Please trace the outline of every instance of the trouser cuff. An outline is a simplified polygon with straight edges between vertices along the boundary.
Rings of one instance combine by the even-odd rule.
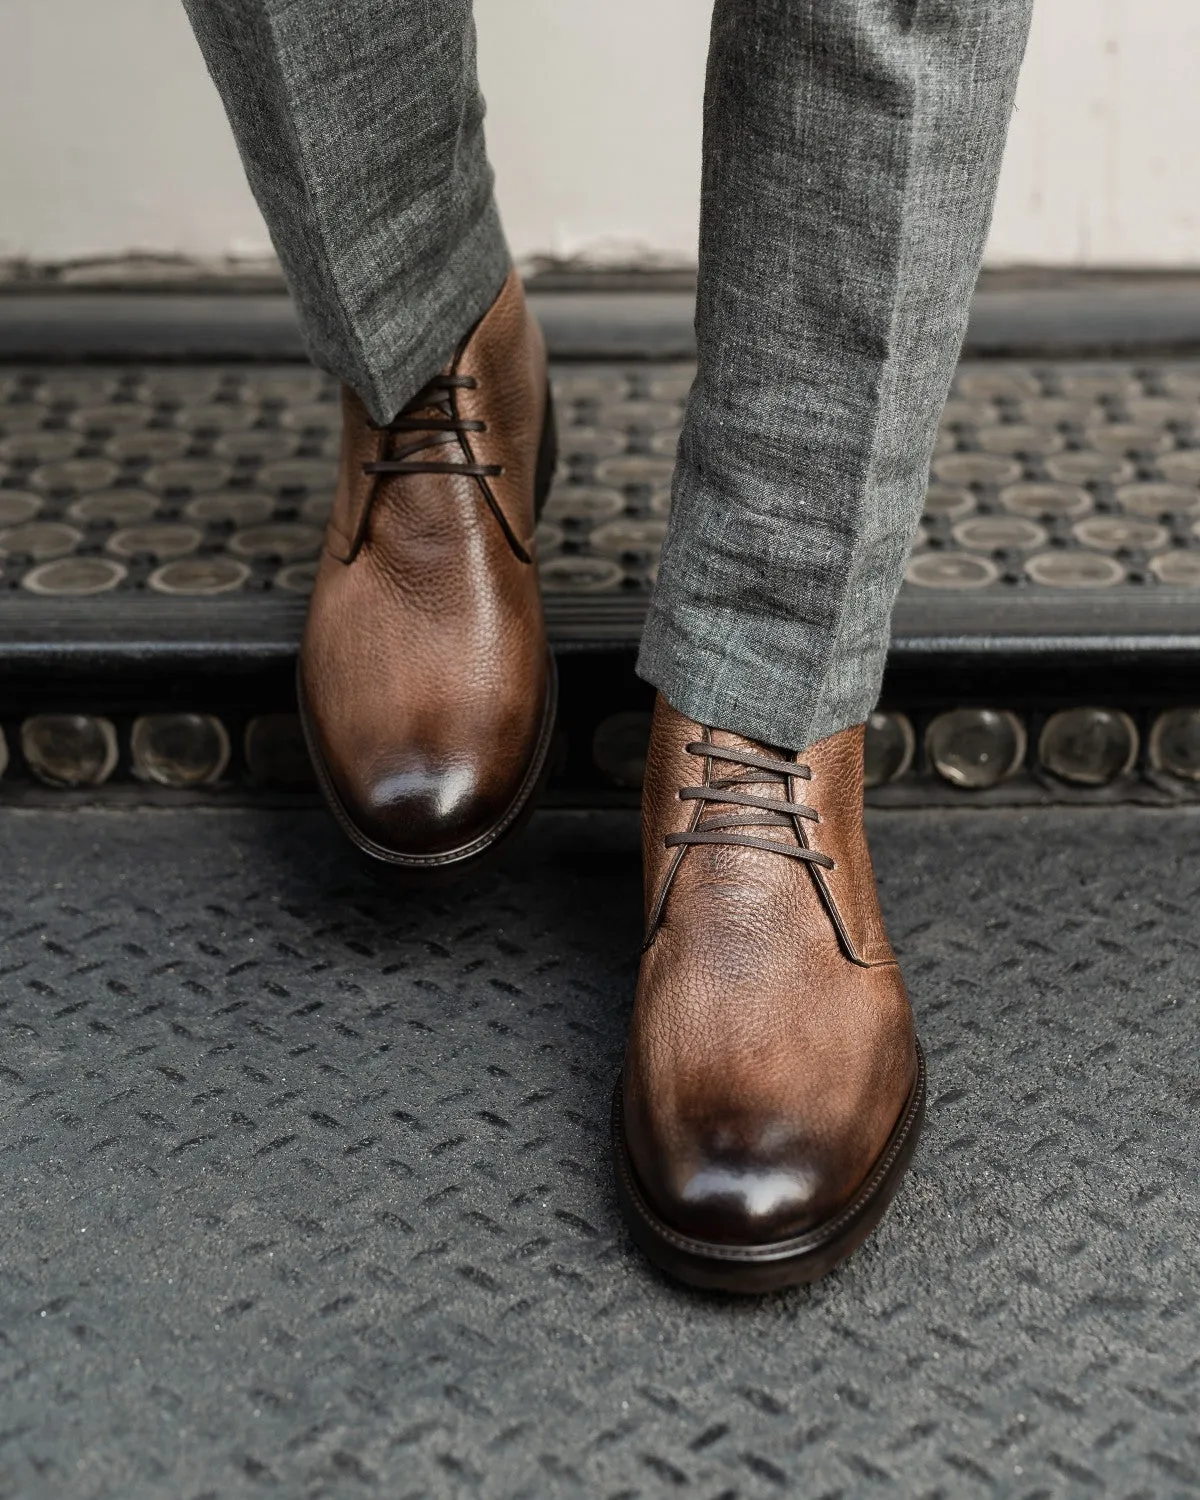
[[[364,310],[353,319],[354,343],[350,350],[334,353],[318,334],[306,331],[313,359],[354,389],[376,422],[388,422],[430,379],[447,365],[461,340],[491,307],[511,270],[511,257],[494,201],[489,196],[482,211],[448,257],[421,286],[419,299],[412,297],[406,287],[383,281],[372,301],[384,311],[377,322]],[[421,323],[414,324],[414,308],[420,309]]]
[[[719,645],[680,626],[670,610],[660,602],[651,605],[636,666],[639,676],[658,689],[673,708],[698,723],[732,732],[774,746],[798,752],[818,741],[866,720],[876,703],[886,655],[886,646],[853,664],[840,661],[836,682],[822,678],[781,680],[778,659],[764,657],[758,667],[738,661],[747,654],[738,650],[728,630]]]

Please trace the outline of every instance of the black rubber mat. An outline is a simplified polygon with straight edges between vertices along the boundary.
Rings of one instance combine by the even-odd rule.
[[[60,641],[138,658],[155,637],[182,650],[222,642],[249,661],[269,645],[281,658],[294,650],[334,485],[340,417],[334,382],[304,365],[7,367],[0,375],[0,661]],[[1174,651],[1200,634],[1200,366],[1196,361],[996,361],[967,361],[959,370],[934,457],[926,510],[895,622],[896,653],[911,656],[965,638],[1048,642],[1063,634],[1096,641],[1133,637]],[[683,362],[628,361],[557,366],[555,377],[563,459],[538,540],[549,623],[558,648],[636,642],[665,529],[673,457],[692,368]]]
[[[615,1214],[605,1121],[634,981],[639,899],[632,819],[543,816],[506,867],[472,886],[393,896],[359,881],[323,815],[216,811],[5,811],[0,891],[4,1215],[0,1226],[0,1494],[7,1500],[219,1500],[244,1496],[749,1497],[1191,1495],[1200,1490],[1200,1253],[1197,813],[1118,810],[878,814],[871,827],[887,912],[910,982],[930,1061],[932,1110],[913,1174],[875,1240],[822,1285],[753,1304],[691,1295],[659,1279],[631,1248]]]
[[[340,413],[334,381],[300,362],[115,362],[0,365],[0,797],[20,796],[39,766],[24,751],[30,719],[42,713],[90,716],[88,734],[112,740],[104,771],[77,781],[159,779],[133,752],[137,725],[148,716],[203,714],[217,750],[194,776],[173,784],[279,784],[251,751],[262,714],[277,727],[294,708],[293,663],[335,479]],[[1118,359],[966,359],[958,371],[933,458],[925,511],[895,615],[884,701],[909,748],[888,763],[894,800],[962,795],[929,775],[925,741],[937,716],[965,705],[1009,715],[1012,762],[988,796],[1037,802],[1062,796],[1066,775],[1080,797],[1173,801],[1200,797],[1200,715],[1194,710],[1200,647],[1200,360],[1149,354]],[[548,627],[560,660],[562,708],[553,792],[571,801],[636,792],[650,691],[633,676],[633,657],[667,524],[673,456],[693,367],[682,359],[628,357],[558,360],[553,370],[561,428],[561,464],[538,536]],[[1042,754],[1044,725],[1067,708],[1084,715],[1058,727],[1066,752]],[[265,756],[295,782],[292,749]],[[1178,754],[1159,755],[1164,725],[1174,723]],[[627,324],[654,347],[652,319]]]

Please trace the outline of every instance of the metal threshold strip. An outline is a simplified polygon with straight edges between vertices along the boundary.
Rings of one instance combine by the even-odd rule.
[[[270,595],[189,603],[123,594],[107,600],[63,599],[52,603],[11,593],[0,599],[0,672],[50,671],[207,670],[234,663],[246,668],[285,666],[295,659],[306,610],[305,599]],[[1152,596],[1121,600],[1117,610],[1110,595],[1099,593],[1066,598],[925,599],[903,592],[894,613],[890,654],[893,661],[933,667],[948,655],[987,663],[1003,657],[1044,658],[1130,654],[1143,658],[1189,658],[1200,664],[1200,603],[1194,594],[1164,590]],[[635,648],[646,612],[644,599],[551,597],[546,600],[547,627],[556,653]]]
[[[8,290],[0,293],[0,363],[33,360],[302,360],[306,353],[289,299],[277,292],[49,291]],[[967,356],[1105,356],[1141,350],[1165,355],[1200,351],[1200,277],[1149,277],[1048,286],[983,288],[976,293],[964,351]],[[695,353],[693,294],[680,290],[604,291],[532,289],[531,302],[544,327],[553,359],[691,359]]]

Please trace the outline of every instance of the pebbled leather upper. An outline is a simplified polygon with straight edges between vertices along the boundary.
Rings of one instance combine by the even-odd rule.
[[[705,732],[658,698],[642,802],[647,921],[659,914],[643,955],[623,1080],[623,1108],[627,1143],[643,1192],[662,1221],[683,1235],[723,1243],[761,1244],[798,1236],[834,1217],[863,1183],[903,1110],[916,1075],[915,1039],[909,998],[883,928],[862,818],[862,726],[831,736],[794,758],[811,769],[812,779],[791,781],[792,796],[818,811],[821,821],[800,824],[807,844],[834,858],[832,871],[768,851],[721,845],[664,848],[664,835],[687,831],[703,813],[700,803],[680,800],[678,790],[737,772],[686,752]],[[764,753],[767,747],[715,730],[716,743]]]
[[[489,841],[521,795],[543,730],[548,688],[548,658],[534,551],[536,464],[548,396],[544,342],[514,271],[485,317],[470,334],[445,373],[475,376],[477,388],[455,390],[460,416],[486,425],[457,444],[432,451],[431,458],[503,465],[503,473],[485,481],[529,559],[519,559],[473,477],[439,474],[367,475],[363,467],[384,455],[385,435],[372,430],[360,400],[344,390],[340,478],[302,642],[300,680],[310,732],[343,811],[360,833],[386,851],[433,862]]]

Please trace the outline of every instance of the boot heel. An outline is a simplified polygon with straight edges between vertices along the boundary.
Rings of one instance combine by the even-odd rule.
[[[539,447],[535,479],[535,520],[540,518],[550,491],[557,464],[558,454],[557,428],[553,398],[550,387],[547,383],[545,412]]]

